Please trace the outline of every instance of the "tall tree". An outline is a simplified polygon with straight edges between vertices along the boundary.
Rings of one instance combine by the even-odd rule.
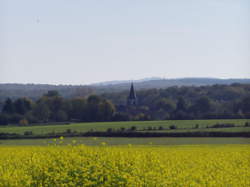
[[[4,104],[2,111],[4,113],[11,114],[15,113],[15,108],[14,104],[10,98],[7,98]]]
[[[86,104],[86,100],[83,98],[75,98],[71,100],[71,104],[70,117],[71,119],[83,121],[86,120],[86,106],[87,108]]]
[[[16,113],[23,115],[29,111],[31,110],[32,106],[32,101],[26,98],[21,98],[17,99],[14,103]]]
[[[109,121],[111,120],[113,116],[115,111],[115,107],[110,101],[104,100],[99,104],[98,113],[98,117],[99,121]]]
[[[41,122],[47,122],[49,121],[50,111],[49,107],[48,106],[45,102],[41,101],[39,101],[35,106],[33,110],[33,114],[36,119]]]

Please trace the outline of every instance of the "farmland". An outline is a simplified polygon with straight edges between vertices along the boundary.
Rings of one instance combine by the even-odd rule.
[[[68,128],[72,131],[82,132],[86,132],[91,130],[98,131],[105,131],[109,128],[115,129],[126,128],[131,128],[132,126],[136,126],[138,130],[148,129],[148,127],[157,128],[162,127],[168,130],[170,125],[174,125],[178,128],[175,130],[171,130],[171,132],[178,131],[182,132],[185,131],[221,131],[219,130],[228,131],[236,131],[234,132],[250,131],[250,127],[243,127],[246,122],[250,122],[250,119],[227,119],[225,120],[176,120],[154,121],[140,121],[118,122],[113,122],[79,123],[74,123],[67,125],[48,125],[26,126],[15,126],[7,125],[9,126],[0,127],[0,133],[11,133],[24,134],[25,131],[32,131],[33,134],[37,135],[41,134],[45,134],[54,132],[56,133],[65,132]],[[205,129],[208,127],[217,124],[215,123],[219,123],[234,124],[238,127],[231,128],[227,128]],[[199,125],[199,129],[193,129],[197,124]]]
[[[32,139],[20,139],[0,140],[0,187],[9,186],[112,186],[217,186],[249,186],[250,168],[250,162],[249,158],[250,150],[250,139],[241,137],[235,138],[218,138],[214,137],[200,138],[196,138],[192,137],[188,138],[181,137],[177,138],[163,137],[154,138],[96,137],[60,137],[62,138]],[[243,120],[190,120],[156,121],[114,122],[90,123],[77,123],[65,125],[46,125],[26,126],[22,127],[18,126],[8,126],[0,128],[0,133],[15,133],[22,134],[27,131],[31,131],[36,135],[54,132],[64,132],[68,129],[79,132],[87,132],[91,130],[98,131],[105,131],[109,128],[117,130],[123,128],[129,129],[136,125],[137,131],[147,131],[148,127],[152,127],[153,132],[158,132],[159,126],[163,127],[163,132],[179,132],[212,131],[237,132],[250,131],[250,127],[245,127],[245,123],[250,121],[242,119]],[[223,128],[206,128],[216,124],[233,124],[237,127]],[[170,125],[175,125],[177,129],[169,129]],[[195,128],[198,123],[199,127]]]
[[[128,145],[128,144],[135,145],[161,146],[178,145],[196,145],[203,144],[201,145],[216,144],[250,144],[250,138],[225,138],[221,137],[217,138],[215,137],[189,138],[185,138],[180,137],[176,138],[171,137],[149,138],[133,138],[115,137],[117,138],[111,137],[74,137],[70,138],[64,138],[64,140],[61,144],[60,139],[51,139],[53,138],[45,139],[28,139],[14,140],[16,139],[10,140],[0,140],[0,146],[43,146],[59,144],[60,145],[67,145],[73,142],[78,145],[81,144],[91,146],[98,146],[102,144],[102,142],[106,142],[107,146]]]
[[[100,186],[250,186],[250,161],[249,159],[250,149],[249,145],[197,145],[159,147],[151,146],[137,146],[131,145],[110,147],[103,141],[101,146],[94,147],[90,147],[82,145],[58,146],[46,146],[42,147],[38,146],[0,147],[1,156],[0,159],[0,186]]]

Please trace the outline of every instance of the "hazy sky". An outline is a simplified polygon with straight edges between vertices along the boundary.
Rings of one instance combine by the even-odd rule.
[[[0,83],[42,83],[65,84],[83,84],[111,80],[137,79],[154,76],[167,78],[192,77],[250,78],[250,0],[137,0],[0,0]]]

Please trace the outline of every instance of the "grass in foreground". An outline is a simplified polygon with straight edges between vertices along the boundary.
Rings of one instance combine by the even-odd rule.
[[[168,147],[136,146],[131,145],[110,147],[103,142],[103,146],[91,147],[81,145],[75,146],[29,147],[0,147],[1,156],[0,159],[0,186],[139,186],[222,186],[250,186],[250,161],[249,157],[250,153],[250,145],[219,145],[214,146],[210,145],[204,146],[172,146]]]

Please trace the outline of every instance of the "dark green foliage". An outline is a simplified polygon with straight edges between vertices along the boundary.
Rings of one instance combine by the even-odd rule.
[[[107,131],[108,132],[110,133],[114,130],[112,128],[108,128]]]
[[[71,99],[70,104],[71,102],[71,106],[69,114],[70,114],[70,118],[75,120],[82,121],[86,120],[87,118],[86,114],[87,108],[86,100],[83,98],[74,98],[76,99]]]
[[[130,129],[130,131],[136,131],[137,129],[137,127],[136,126],[132,126]]]
[[[89,97],[67,98],[61,96],[58,91],[50,91],[42,96],[37,100],[33,100],[26,98],[20,98],[13,100],[9,98],[2,102],[2,116],[0,116],[0,124],[18,124],[21,119],[26,119],[29,123],[60,122],[68,121],[73,122],[80,122],[119,121],[131,121],[166,120],[207,119],[239,119],[250,118],[250,85],[232,84],[234,85],[219,85],[196,87],[173,87],[162,89],[138,90],[137,93],[138,102],[136,106],[126,106],[126,99],[128,95],[128,91],[124,92],[108,93],[100,95],[90,95]]]
[[[170,125],[169,127],[171,130],[176,129],[177,129],[177,126],[173,125]]]
[[[13,114],[15,112],[15,108],[14,104],[10,98],[7,98],[3,106],[2,112],[8,114]]]
[[[164,130],[164,129],[161,125],[160,127],[159,125],[158,130]]]
[[[40,122],[48,122],[49,118],[51,112],[48,105],[43,101],[39,101],[36,105],[33,110],[33,114],[36,119]]]
[[[194,128],[197,129],[199,128],[199,124],[196,124]]]
[[[250,127],[250,123],[249,122],[245,122],[245,126],[244,124],[245,127]]]
[[[241,104],[242,111],[245,113],[250,114],[250,96],[246,96],[248,97],[243,98]]]
[[[233,124],[216,124],[209,127],[212,128],[226,128],[235,127],[235,125]]]
[[[31,131],[25,131],[24,134],[25,136],[29,135],[33,135],[33,132]]]
[[[129,121],[130,119],[128,114],[120,112],[116,112],[118,113],[115,113],[113,117],[113,121]]]
[[[46,93],[48,94],[44,94],[46,95],[44,96],[51,97],[59,96],[59,92],[56,90],[50,90]]]
[[[0,125],[8,125],[8,120],[9,122],[8,115],[4,114],[0,114]]]
[[[18,99],[14,102],[15,112],[19,114],[23,115],[32,109],[32,101],[26,98],[20,98]]]

